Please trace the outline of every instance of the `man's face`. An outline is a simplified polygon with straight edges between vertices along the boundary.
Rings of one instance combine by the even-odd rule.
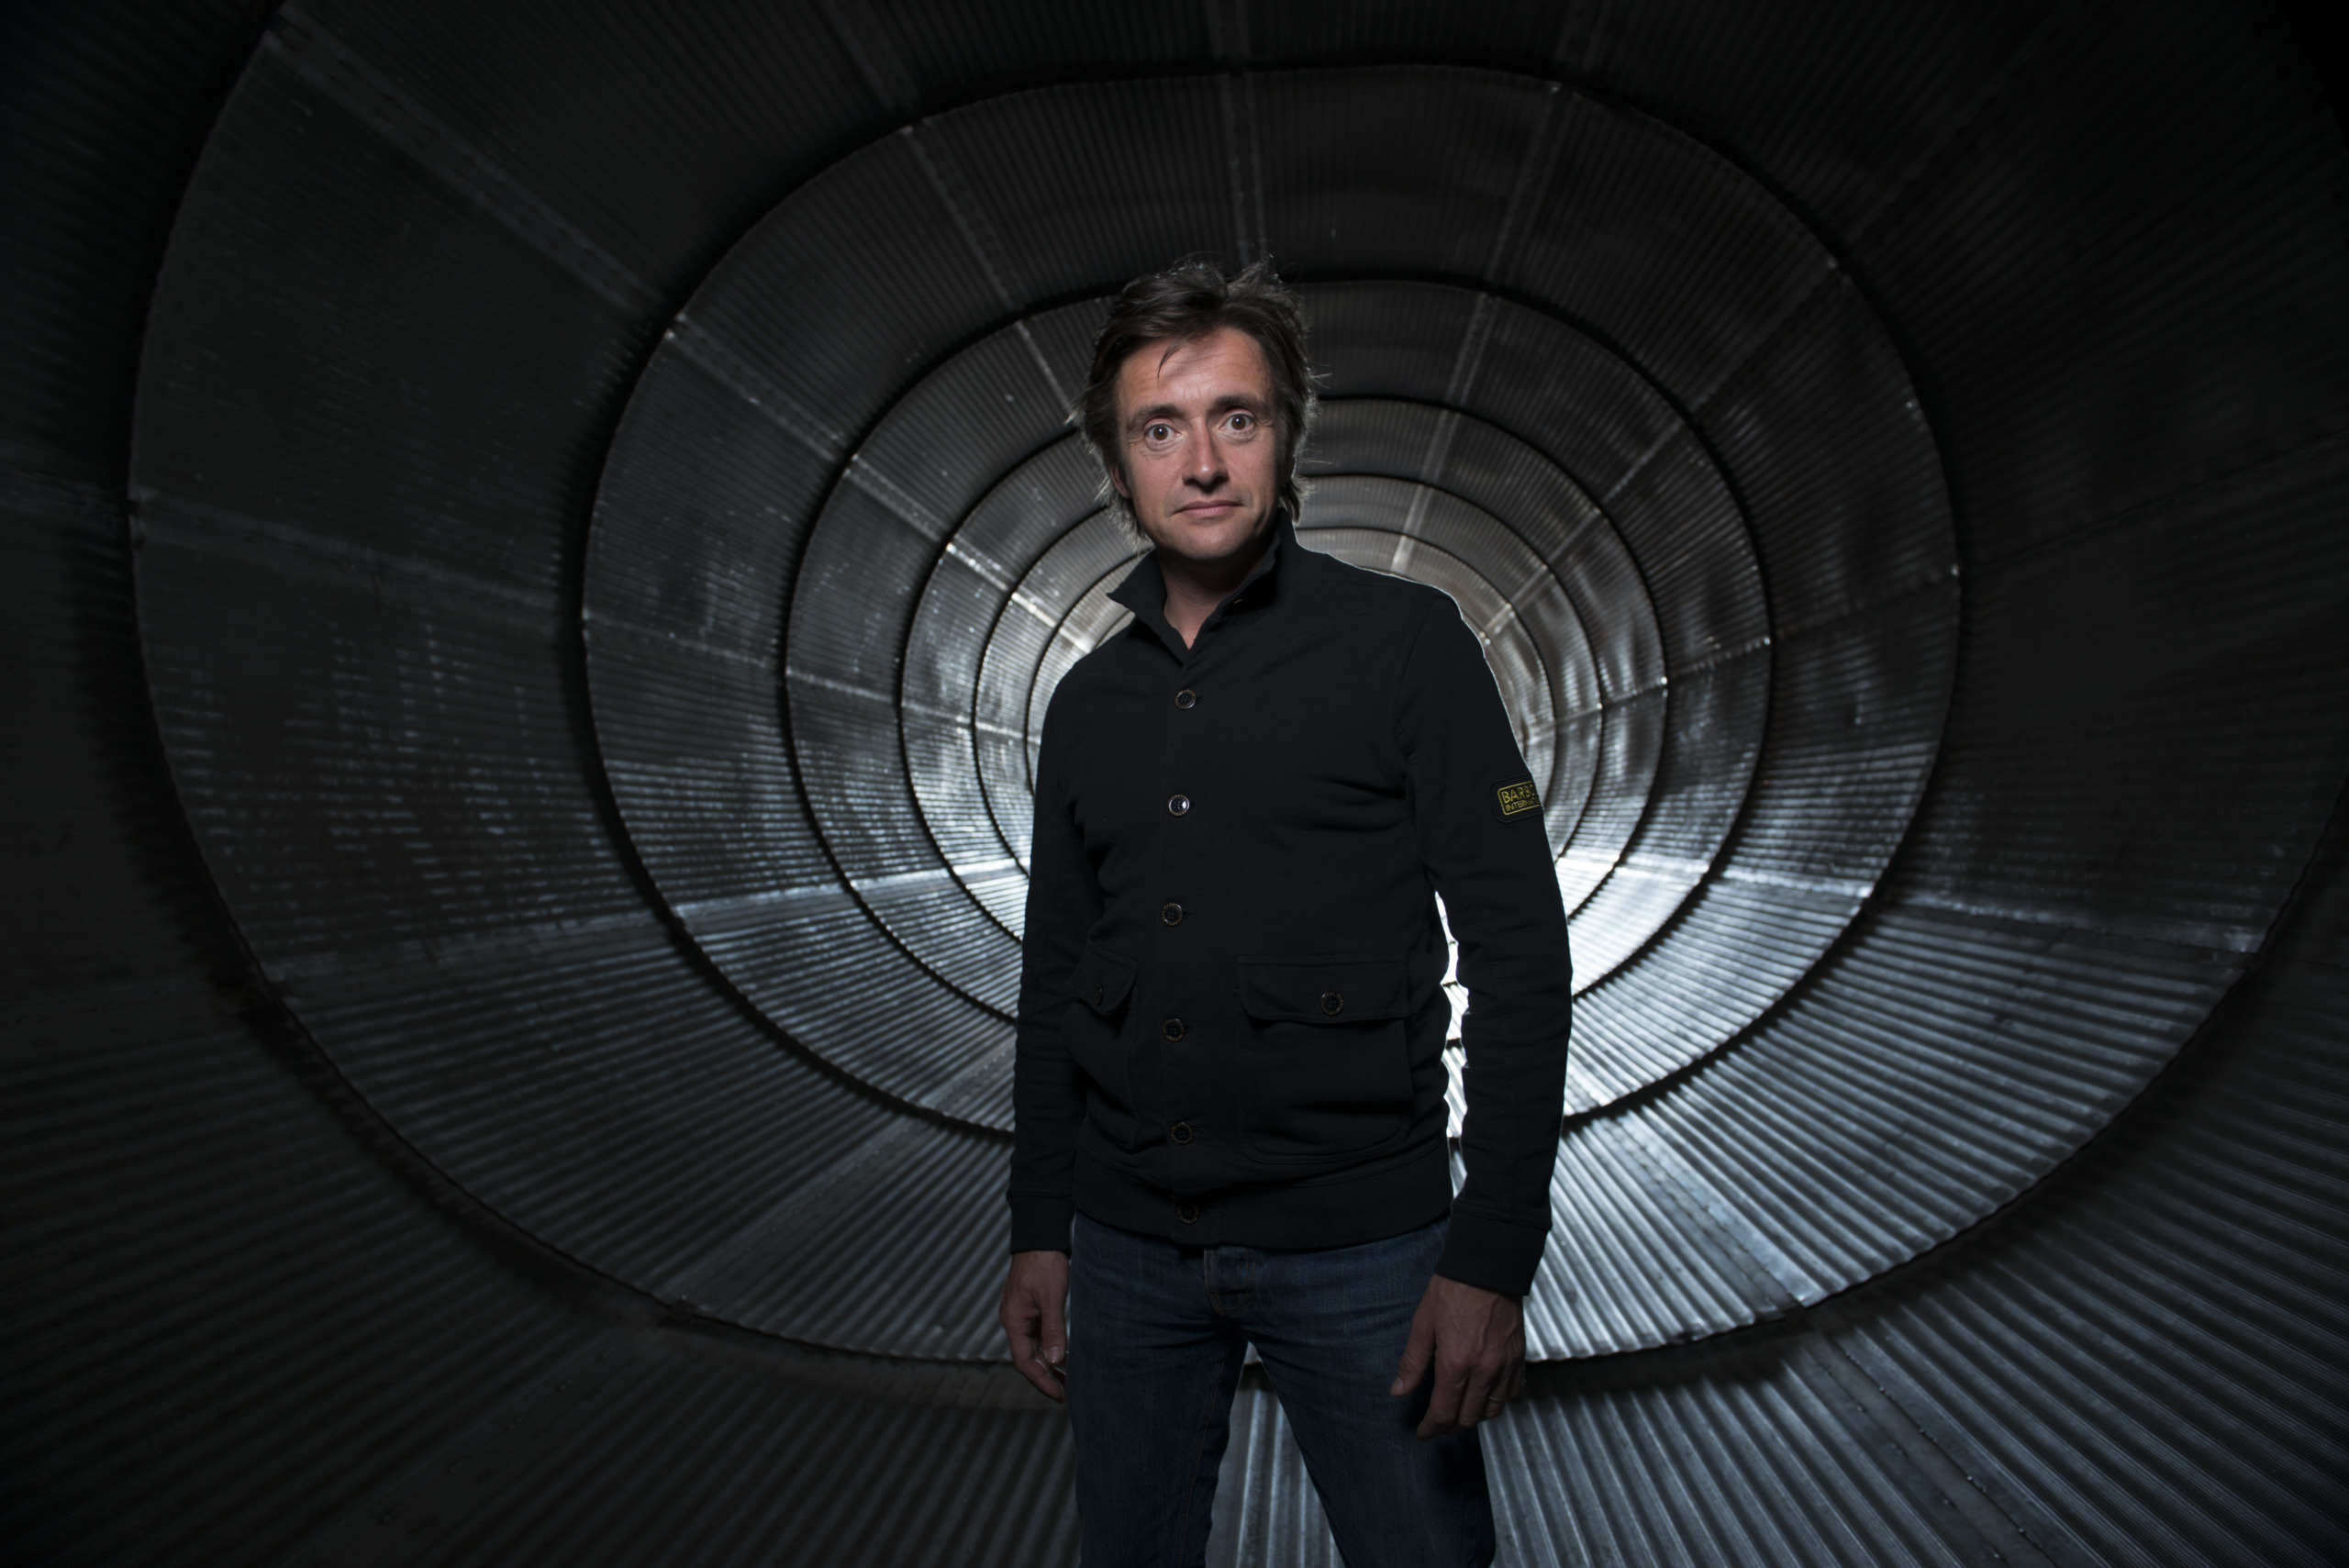
[[[1278,490],[1271,377],[1264,353],[1251,336],[1223,328],[1196,341],[1147,344],[1123,361],[1117,384],[1121,458],[1113,478],[1145,534],[1162,551],[1204,565],[1252,555],[1262,545]]]

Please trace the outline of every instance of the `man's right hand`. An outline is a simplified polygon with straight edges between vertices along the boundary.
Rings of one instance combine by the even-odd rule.
[[[999,1320],[1006,1332],[1014,1362],[1021,1374],[1051,1399],[1064,1402],[1066,1349],[1065,1307],[1069,1273],[1069,1255],[1057,1250],[1014,1252],[999,1308]]]

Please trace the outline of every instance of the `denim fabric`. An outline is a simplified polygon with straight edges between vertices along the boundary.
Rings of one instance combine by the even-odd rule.
[[[1494,1529],[1480,1446],[1475,1430],[1423,1441],[1414,1435],[1428,1395],[1396,1398],[1387,1394],[1412,1320],[1445,1242],[1447,1220],[1384,1241],[1312,1251],[1273,1251],[1237,1246],[1185,1248],[1076,1217],[1073,1233],[1067,1392],[1075,1440],[1083,1568],[1196,1568],[1204,1563],[1215,1489],[1246,1345],[1252,1341],[1297,1438],[1348,1568],[1482,1568],[1493,1560]]]

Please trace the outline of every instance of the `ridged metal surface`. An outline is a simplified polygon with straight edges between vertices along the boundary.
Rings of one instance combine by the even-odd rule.
[[[12,828],[6,1118],[7,1549],[27,1561],[1069,1562],[1074,1551],[1062,1428],[995,1365],[1007,998],[1031,742],[1053,680],[1118,621],[1100,595],[1127,555],[1060,420],[1104,290],[1174,253],[1271,250],[1306,284],[1330,377],[1310,541],[1440,583],[1470,609],[1538,761],[1584,984],[1547,1261],[1530,1307],[1534,1388],[1487,1436],[1508,1562],[2326,1562],[2344,1556],[2342,784],[2349,755],[2344,149],[2280,19],[2229,7],[636,7],[305,3],[261,17],[125,4],[9,22],[6,473]],[[1216,1561],[1334,1561],[1277,1406],[1251,1378],[1236,1419]]]
[[[1064,161],[1017,167],[1001,146],[1117,146],[1158,167],[1199,156],[1123,96],[1086,91],[1017,96],[925,122],[815,181],[735,249],[665,339],[623,428],[599,514],[587,598],[600,732],[635,844],[686,925],[763,919],[774,940],[723,950],[739,984],[799,1039],[887,1092],[971,1117],[980,1084],[1005,1073],[1003,1017],[1010,1006],[1027,755],[1052,679],[1105,627],[1098,573],[1038,598],[1030,573],[1055,549],[1114,561],[1119,550],[1085,462],[1059,429],[1094,306],[1071,306],[996,328],[925,375],[849,450],[840,428],[862,404],[832,384],[841,360],[902,361],[910,318],[857,304],[871,278],[807,268],[810,255],[887,254],[935,312],[984,279],[1005,313],[1033,295],[1107,285],[1139,257],[1211,233],[1188,196],[1092,229],[1082,246],[1043,220]],[[1520,306],[1416,284],[1308,289],[1334,417],[1311,454],[1323,495],[1305,520],[1311,545],[1443,585],[1480,628],[1548,801],[1586,987],[1632,961],[1713,872],[1759,761],[1773,655],[1746,518],[1667,396],[1601,339]],[[1772,328],[1773,340],[1825,333],[1809,361],[1779,345],[1723,409],[1749,427],[1834,367],[1834,396],[1887,416],[1816,421],[1809,490],[1759,516],[1835,601],[1796,604],[1820,658],[1828,620],[1917,584],[1918,559],[1948,567],[1943,504],[1924,432],[1894,358],[1865,342],[1865,312],[1846,289]],[[1875,803],[1787,769],[1758,809],[1776,833],[1857,836],[1859,880],[1826,881],[1847,919],[1905,823],[1937,732],[1954,607],[1947,594],[1915,603],[1890,635],[1913,646],[1803,674],[1802,700],[1892,684],[1909,733],[1858,737],[1885,784]],[[1455,74],[1383,72],[1371,86],[1416,96],[1497,146],[1525,138],[1478,265],[1503,267],[1530,222],[1594,221],[1614,192],[1546,195],[1564,149],[1622,143],[1702,193],[1738,180],[1718,161],[1542,88],[1476,106]],[[1363,178],[1347,151],[1301,127],[1290,146],[1265,130],[1243,178],[1209,166],[1243,211],[1286,212],[1276,188],[1300,161],[1318,200]],[[1820,940],[1759,981],[1716,1030],[1577,1079],[1603,1097],[1710,1049],[1754,1017],[1839,928],[1813,921]],[[774,428],[742,424],[740,445],[673,441],[701,384],[658,368],[679,358],[713,370]],[[1770,242],[1817,293],[1829,270],[1753,195],[1696,209],[1731,251]],[[1364,89],[1323,72],[1251,85],[1271,123],[1319,124]],[[837,478],[811,520],[802,490],[744,505],[772,446],[830,456]],[[730,712],[705,725],[700,770],[736,783],[702,797],[674,786],[678,733],[669,690]],[[727,623],[713,638],[653,631],[655,582],[723,577],[693,608]],[[811,865],[811,827],[831,878],[745,892],[743,870]],[[892,977],[852,1000],[805,984],[811,962]],[[782,728],[746,651],[774,646],[784,662]],[[1871,511],[1864,553],[1806,540],[1845,537],[1836,507]],[[1665,331],[1604,290],[1567,307],[1623,312],[1622,331]],[[1128,248],[1090,276],[1048,271],[1111,239]],[[869,916],[868,932],[832,917],[796,926],[787,901]],[[876,336],[858,352],[802,340],[838,339],[869,316]],[[978,687],[978,675],[1029,695],[1019,715]],[[1377,490],[1354,470],[1419,481],[1426,491]],[[1686,389],[1700,406],[1724,387],[1726,371]],[[1818,873],[1779,873],[1818,903]],[[1598,775],[1615,786],[1580,831]],[[743,774],[771,781],[746,811]],[[1835,464],[1855,440],[1872,460]],[[805,808],[774,795],[787,776]]]
[[[837,1364],[801,1362],[785,1376],[771,1356],[655,1333],[608,1330],[514,1389],[428,1462],[394,1479],[368,1507],[299,1542],[284,1560],[303,1563],[500,1563],[523,1556],[625,1562],[867,1561],[1015,1565],[1074,1561],[1075,1518],[1067,1502],[1069,1456],[1061,1417],[1035,1409],[1006,1377],[870,1365],[845,1378]],[[629,1452],[657,1453],[657,1463],[629,1465]],[[591,1489],[576,1484],[588,1474],[608,1478]]]

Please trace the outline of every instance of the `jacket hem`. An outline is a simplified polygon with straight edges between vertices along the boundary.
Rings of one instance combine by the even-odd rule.
[[[1078,1152],[1074,1207],[1099,1223],[1188,1246],[1239,1245],[1271,1251],[1315,1251],[1387,1240],[1430,1224],[1451,1212],[1452,1190],[1448,1144],[1438,1137],[1419,1151],[1368,1172],[1341,1172],[1330,1176],[1195,1195],[1176,1195]]]

